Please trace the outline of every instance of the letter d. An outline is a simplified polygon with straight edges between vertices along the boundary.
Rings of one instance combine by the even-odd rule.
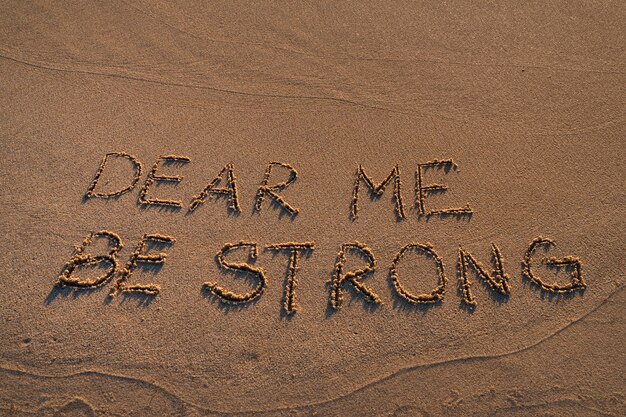
[[[124,152],[112,152],[105,155],[96,173],[94,178],[85,195],[85,199],[96,197],[108,199],[121,195],[131,190],[135,187],[142,175],[143,169],[141,162],[136,157]],[[95,191],[99,181],[108,161],[109,157],[122,157],[128,159],[132,164],[134,172],[134,177],[129,185],[125,188],[111,192],[99,192]]]

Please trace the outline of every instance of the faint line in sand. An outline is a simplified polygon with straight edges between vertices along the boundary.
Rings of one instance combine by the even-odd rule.
[[[291,100],[311,100],[332,101],[365,109],[381,111],[408,116],[415,116],[430,119],[441,119],[451,122],[461,123],[465,125],[472,123],[469,119],[440,114],[436,114],[411,110],[400,110],[382,106],[367,104],[361,102],[339,97],[321,96],[289,95],[255,93],[228,89],[221,89],[217,87],[171,82],[146,78],[127,74],[100,72],[80,69],[64,68],[48,62],[44,63],[32,61],[12,56],[5,46],[0,46],[0,58],[15,62],[24,65],[44,70],[98,76],[144,82],[173,87],[180,87],[212,91],[227,94],[261,98],[269,98]],[[601,130],[622,123],[626,120],[626,115],[618,114],[610,120],[578,128],[571,128],[561,131],[548,131],[524,132],[537,136],[569,136]],[[484,123],[477,123],[473,126],[483,130],[487,128]],[[492,127],[489,131],[498,131]],[[156,104],[151,102],[144,102],[150,104]]]
[[[257,93],[228,89],[224,89],[216,87],[182,83],[151,79],[134,75],[111,72],[101,72],[77,68],[68,68],[60,64],[45,62],[30,61],[23,58],[19,58],[12,56],[5,46],[0,46],[0,57],[12,61],[25,65],[46,70],[106,77],[117,78],[150,83],[167,86],[192,88],[213,91],[228,94],[261,98],[266,98],[313,100],[332,101],[363,108],[407,115],[415,115],[426,118],[439,118],[451,121],[461,122],[465,123],[466,120],[443,115],[412,111],[404,111],[396,110],[381,106],[370,105],[341,97],[294,95],[268,94]]]
[[[222,39],[204,36],[187,31],[173,24],[167,22],[163,16],[159,16],[155,13],[151,13],[124,0],[119,0],[127,6],[173,30],[195,39],[202,40],[206,42],[235,45],[241,45],[265,48],[302,56],[324,60],[332,59],[343,60],[348,59],[360,61],[376,61],[399,62],[407,62],[411,63],[416,62],[446,65],[484,67],[498,67],[511,68],[534,69],[553,71],[626,75],[626,72],[614,70],[592,69],[565,67],[555,67],[539,65],[531,63],[486,63],[466,61],[455,61],[433,58],[420,58],[412,57],[408,58],[377,56],[370,57],[347,54],[312,54],[312,53],[261,42],[256,43],[229,39]]]

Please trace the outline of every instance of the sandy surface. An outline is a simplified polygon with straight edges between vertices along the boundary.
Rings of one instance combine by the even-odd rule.
[[[626,6],[623,2],[511,2],[468,7],[467,2],[336,5],[269,4],[259,8],[238,2],[174,5],[166,1],[50,2],[7,1],[0,8],[1,263],[0,278],[0,415],[139,416],[175,415],[344,416],[510,415],[614,416],[626,414],[625,280],[626,200],[625,176]],[[58,287],[59,273],[85,235],[106,228],[123,239],[120,261],[124,265],[145,232],[175,236],[163,267],[135,271],[128,282],[160,284],[161,292],[152,298],[124,293],[108,298],[115,279],[92,291]],[[444,301],[431,307],[413,307],[395,293],[388,270],[401,247],[411,242],[430,242],[443,260],[448,281]],[[586,290],[554,296],[522,277],[522,259],[532,239],[547,235],[558,244],[548,254],[582,258]],[[208,281],[238,292],[252,291],[256,281],[222,271],[214,256],[226,244],[245,240],[259,245],[255,266],[264,268],[268,287],[253,303],[230,308],[202,286]],[[376,270],[361,280],[383,300],[377,308],[346,284],[341,310],[329,309],[329,286],[340,245],[354,240],[368,245],[377,260]],[[510,297],[499,296],[470,273],[478,305],[473,311],[463,306],[456,268],[459,244],[489,268],[492,241],[501,249],[511,288]],[[117,199],[83,198],[106,152],[129,152],[144,164],[140,184]],[[453,158],[460,170],[427,170],[427,182],[448,184],[448,192],[430,195],[425,205],[432,209],[470,205],[472,217],[419,216],[414,203],[415,171],[420,162]],[[259,213],[253,213],[255,195],[272,160],[295,166],[299,177],[280,194],[300,212],[294,217],[266,199]],[[361,184],[358,219],[349,218],[355,173],[359,164],[378,183],[398,165],[407,217],[399,221],[394,213],[393,184],[375,201]],[[189,163],[161,167],[161,173],[185,177],[178,185],[153,186],[152,196],[183,201],[180,211],[138,204],[140,188],[158,156],[172,154],[190,157]],[[283,314],[283,295],[289,256],[262,249],[268,244],[315,241],[315,250],[298,261],[297,314]],[[226,199],[209,200],[188,214],[189,202],[230,162],[238,180],[240,215],[228,211]],[[438,280],[432,261],[412,253],[405,256],[398,270],[405,289],[415,293],[429,292]],[[128,182],[130,164],[117,160],[99,185],[113,189]],[[537,266],[537,273],[550,282],[569,283],[568,275]],[[364,258],[348,254],[345,271],[363,267]],[[244,252],[228,255],[231,261],[247,262]],[[286,171],[275,170],[272,180],[286,180]]]

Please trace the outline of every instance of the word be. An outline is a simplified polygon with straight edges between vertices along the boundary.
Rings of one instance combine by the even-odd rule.
[[[113,232],[102,230],[90,234],[76,247],[73,257],[67,262],[59,279],[59,285],[86,288],[95,288],[103,285],[117,275],[110,297],[126,292],[136,292],[155,297],[160,291],[160,286],[153,284],[128,284],[129,279],[139,263],[165,264],[167,253],[150,253],[150,247],[172,245],[175,241],[174,237],[157,234],[145,234],[137,245],[125,267],[121,269],[117,255],[123,246],[121,238]],[[402,247],[392,260],[389,270],[392,287],[399,297],[410,304],[428,304],[442,302],[446,289],[447,279],[444,262],[430,243],[419,243],[413,242]],[[382,299],[374,290],[363,282],[364,277],[376,269],[377,261],[373,251],[361,242],[350,242],[341,245],[335,263],[333,275],[329,281],[329,306],[336,311],[341,308],[346,287],[350,287],[372,304],[382,304]],[[233,251],[246,250],[250,259],[257,260],[259,247],[255,242],[226,243],[216,256],[219,266],[226,271],[249,274],[255,277],[256,284],[252,290],[244,293],[238,293],[222,286],[216,282],[204,282],[203,287],[220,299],[223,303],[236,304],[250,303],[261,296],[269,284],[264,268],[245,262],[234,262],[227,259]],[[491,272],[469,252],[459,246],[457,265],[458,280],[464,304],[474,308],[478,303],[472,292],[468,272],[471,268],[479,279],[483,279],[495,292],[508,297],[511,292],[509,277],[504,268],[504,260],[497,245],[492,242],[492,255],[493,271]],[[523,258],[523,275],[544,290],[555,293],[565,293],[587,288],[582,275],[582,260],[571,255],[560,259],[553,257],[543,257],[540,262],[547,266],[557,268],[567,267],[571,269],[570,282],[566,284],[548,283],[533,271],[534,255],[537,248],[555,246],[554,241],[539,236],[532,241]],[[409,251],[413,251],[431,260],[435,266],[437,282],[430,292],[415,294],[406,289],[399,275],[398,266]],[[297,312],[296,292],[298,281],[299,262],[303,254],[315,251],[315,242],[287,242],[267,245],[265,250],[283,252],[290,256],[284,294],[283,310],[288,314]],[[89,279],[81,279],[74,274],[83,266],[97,266],[107,268],[103,275]],[[345,268],[348,252],[366,260],[366,266],[347,272]],[[94,255],[87,251],[96,239],[107,239],[108,249],[104,254]]]
[[[119,275],[109,296],[113,297],[120,292],[136,292],[154,296],[160,292],[160,286],[153,284],[141,285],[129,285],[125,283],[137,267],[139,263],[164,264],[167,257],[167,253],[149,254],[143,253],[147,245],[151,243],[158,243],[171,246],[175,241],[174,237],[158,234],[145,234],[131,255],[129,261],[122,270],[116,254],[123,248],[122,240],[116,233],[106,230],[89,233],[80,245],[75,246],[74,255],[65,265],[59,280],[60,287],[69,286],[84,288],[94,288],[103,285],[114,276]],[[74,275],[76,270],[85,266],[97,266],[108,269],[103,275],[90,279],[81,279]],[[109,251],[105,254],[95,256],[86,251],[87,247],[93,244],[95,240],[103,237],[108,240]]]

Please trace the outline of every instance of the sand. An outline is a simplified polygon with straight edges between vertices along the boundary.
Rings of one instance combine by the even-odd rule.
[[[625,241],[625,189],[626,5],[622,2],[514,2],[469,4],[465,2],[314,4],[134,1],[54,3],[7,0],[0,8],[1,261],[0,278],[0,415],[13,416],[218,416],[448,416],[617,416],[626,414]],[[117,274],[96,289],[58,285],[66,263],[87,235],[104,230],[117,234],[124,246],[118,250],[120,269],[132,264],[131,254],[168,254],[147,267],[138,265],[119,287]],[[546,256],[580,260],[585,288],[558,295],[523,276],[523,258],[533,240],[541,236],[555,240]],[[142,162],[142,175],[133,189],[112,199],[86,196],[103,157],[109,152],[126,152]],[[466,263],[475,309],[466,305],[457,265],[460,245],[491,273],[492,242],[499,248],[510,292],[507,296],[499,274],[491,286]],[[419,163],[452,159],[459,169],[426,168],[423,184],[446,184],[449,189],[427,195],[424,211],[469,206],[472,215],[421,215],[414,186]],[[180,202],[181,207],[141,203],[142,187],[159,156],[186,156],[190,161],[161,161],[156,174],[183,177],[177,182],[151,184],[144,198]],[[113,157],[96,190],[122,189],[134,175],[129,161]],[[286,163],[298,172],[291,184],[273,189],[297,214],[287,209],[267,193],[257,210],[258,187],[289,181],[289,169],[277,166],[265,183],[270,162]],[[441,259],[447,281],[442,301],[413,305],[399,292],[427,295],[441,282],[435,259]],[[396,170],[377,199],[360,180],[357,219],[352,215],[355,178],[359,165],[376,186]],[[547,284],[566,285],[572,282],[565,269],[546,268],[537,250],[532,268]],[[175,241],[146,252],[137,246],[144,235],[171,236]],[[291,276],[292,249],[272,245],[306,242]],[[227,305],[214,288],[254,298]],[[222,172],[219,199],[201,193]],[[411,246],[395,262],[403,246],[431,243],[437,257]],[[237,182],[237,206],[229,193],[229,168]],[[105,255],[103,238],[82,253]],[[126,291],[149,283],[157,295]],[[253,267],[247,272],[228,271],[224,263]],[[98,269],[74,274],[87,280],[104,271]],[[216,259],[226,244],[242,245]],[[358,241],[372,256],[347,245]],[[295,288],[295,297],[285,298],[285,285]],[[207,198],[189,211],[194,196]],[[353,279],[376,296],[356,289]]]

